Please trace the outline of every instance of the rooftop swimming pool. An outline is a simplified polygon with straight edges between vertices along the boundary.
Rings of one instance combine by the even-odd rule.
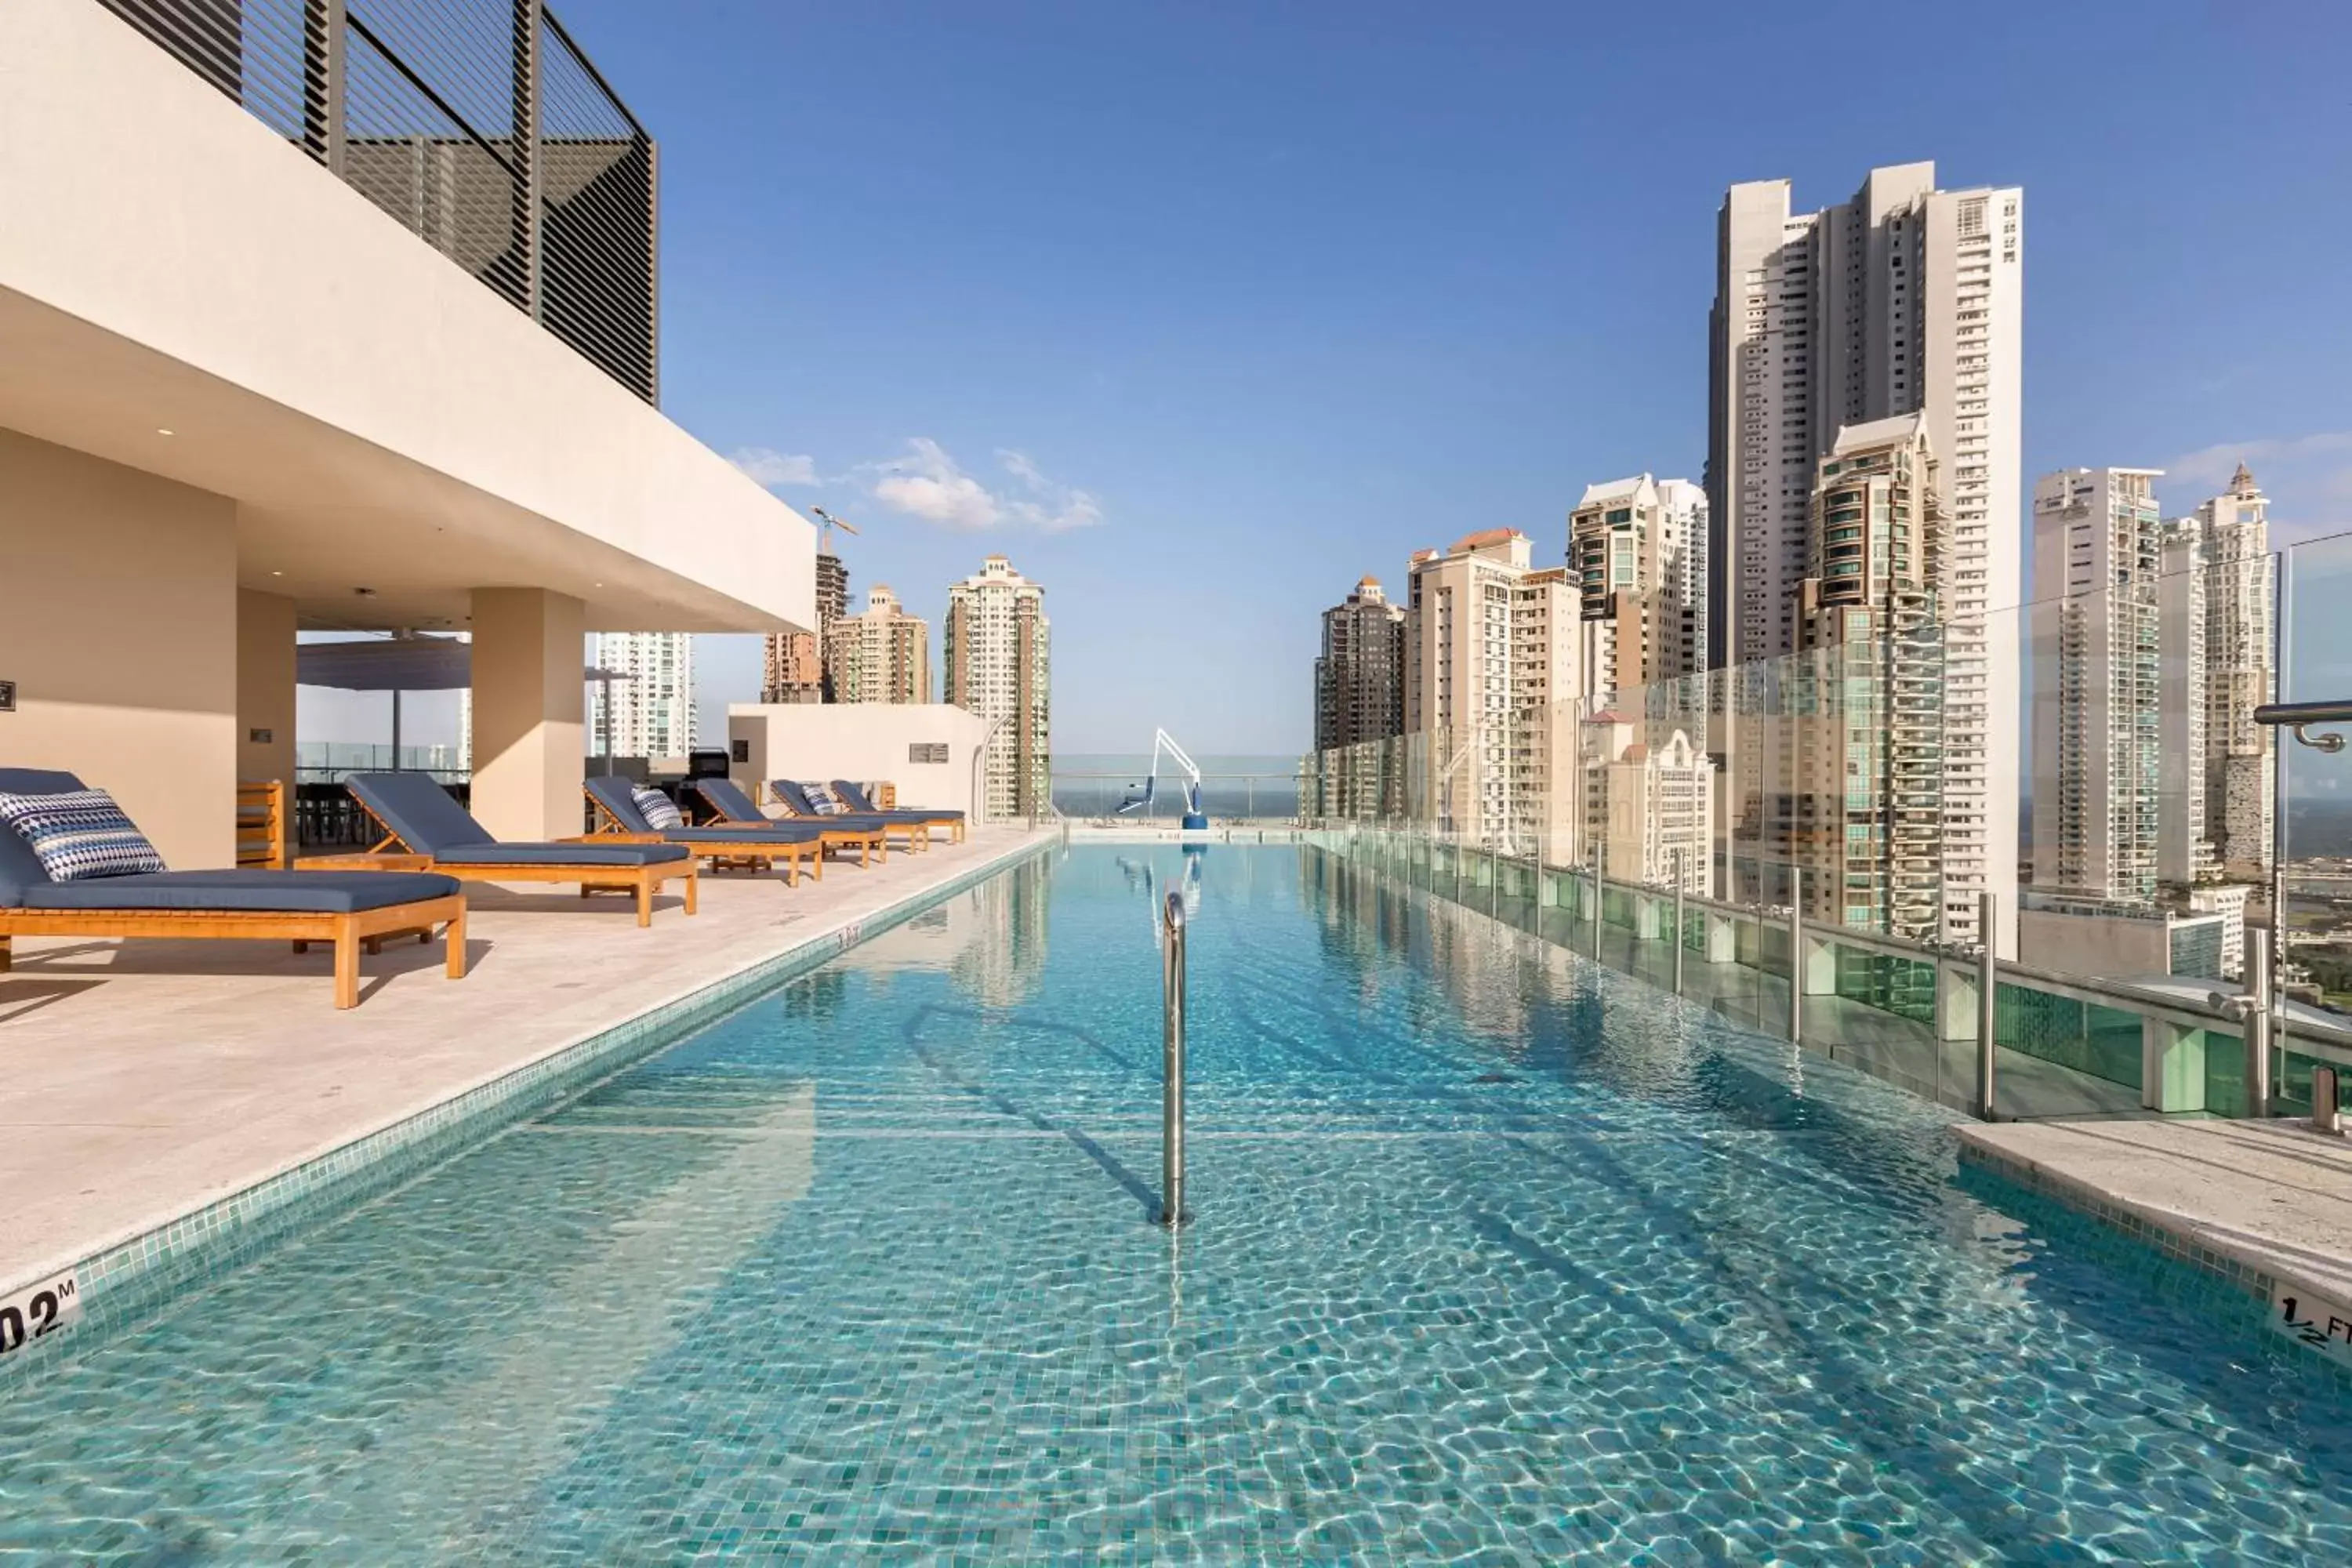
[[[2324,1562],[2352,1554],[2352,1394],[2225,1287],[1989,1176],[1958,1178],[1947,1113],[1462,910],[1386,888],[1312,847],[1060,850],[966,889],[577,1095],[131,1321],[76,1336],[0,1391],[0,1561],[659,1563],[727,1552],[786,1559],[1599,1563]],[[1192,889],[1190,1228],[1156,1227],[1160,1006],[1153,908],[1168,888]]]

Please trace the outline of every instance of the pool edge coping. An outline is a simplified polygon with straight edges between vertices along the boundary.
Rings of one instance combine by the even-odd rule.
[[[257,1226],[315,1192],[439,1135],[458,1132],[498,1107],[557,1078],[591,1071],[609,1058],[707,1009],[719,1012],[797,966],[814,967],[1025,858],[1060,846],[1059,835],[1025,835],[938,884],[919,888],[872,911],[825,920],[783,947],[677,989],[622,1017],[582,1029],[527,1058],[432,1091],[428,1099],[376,1119],[362,1131],[340,1134],[280,1161],[266,1175],[117,1227],[97,1244],[83,1243],[0,1277],[0,1300],[71,1275],[83,1315],[107,1296],[160,1271],[170,1260],[200,1251],[228,1232]],[[0,1387],[12,1381],[17,1361],[51,1359],[11,1357],[0,1366]]]
[[[2194,1219],[2158,1205],[2136,1201],[1990,1142],[1984,1124],[1962,1121],[1954,1129],[1962,1162],[1979,1166],[2154,1248],[2173,1260],[2216,1278],[2266,1304],[2277,1300],[2280,1285],[2326,1299],[2334,1299],[2340,1288],[2297,1277],[2291,1266],[2227,1238],[2205,1233]]]

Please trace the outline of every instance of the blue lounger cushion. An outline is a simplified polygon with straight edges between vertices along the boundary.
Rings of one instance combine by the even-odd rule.
[[[877,809],[871,805],[870,799],[859,786],[850,781],[835,780],[831,783],[835,793],[849,805],[853,814],[874,817],[891,822],[925,823],[962,820],[965,815],[962,811],[949,809],[908,808]]]
[[[496,842],[458,847],[435,855],[436,865],[486,868],[505,866],[637,867],[688,859],[691,853],[685,847],[666,844],[527,843],[507,844]]]
[[[693,781],[691,786],[712,809],[730,821],[755,823],[768,820],[765,814],[729,778],[707,777]]]
[[[824,815],[799,782],[789,779],[774,779],[770,781],[770,789],[793,816],[814,818]]]
[[[812,825],[775,823],[766,826],[655,827],[636,802],[635,788],[625,779],[600,775],[586,780],[587,791],[625,832],[657,834],[669,844],[689,844],[721,842],[753,848],[760,845],[802,845],[816,842],[821,832]]]
[[[438,858],[449,851],[496,843],[496,839],[434,779],[423,773],[354,774],[346,780],[347,790],[391,830],[411,852]]]
[[[510,866],[639,867],[691,858],[688,849],[669,845],[608,845],[541,842],[500,844],[433,779],[419,773],[354,774],[346,781],[349,791],[386,826],[409,850],[447,865],[475,868]]]
[[[809,816],[777,819],[767,817],[730,779],[706,778],[694,781],[694,788],[714,810],[731,822],[766,823],[798,829],[814,829],[826,833],[877,833],[890,825],[875,816]]]
[[[352,913],[452,896],[461,892],[461,884],[453,877],[424,872],[310,872],[231,868],[151,873],[46,885],[26,889],[22,907],[30,910],[116,911],[145,910],[303,913]]]
[[[29,844],[14,832],[0,828],[0,907],[21,907],[25,889],[52,882],[47,869]],[[0,793],[26,795],[56,794],[80,790],[86,785],[72,773],[53,770],[0,767]]]

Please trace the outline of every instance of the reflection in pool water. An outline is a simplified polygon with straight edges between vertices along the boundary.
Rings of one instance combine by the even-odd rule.
[[[2253,1304],[1999,1183],[1957,1184],[1944,1115],[1895,1090],[1760,1039],[1465,911],[1405,897],[1310,850],[1217,847],[1202,867],[1192,933],[1192,1227],[1174,1239],[1149,1223],[1157,1156],[1158,981],[1145,908],[1188,874],[1181,855],[1086,849],[1033,862],[971,905],[886,936],[42,1375],[0,1407],[0,1548],[121,1561],[667,1561],[727,1552],[782,1558],[1849,1563],[2339,1561],[2352,1542],[2352,1432],[2343,1384],[2261,1329]]]

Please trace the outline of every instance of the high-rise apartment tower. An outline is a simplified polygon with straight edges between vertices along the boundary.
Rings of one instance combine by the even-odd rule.
[[[2270,735],[2252,720],[2254,709],[2272,700],[2275,681],[2273,609],[2273,567],[2267,542],[2267,500],[2246,466],[2239,465],[2227,493],[2204,501],[2194,513],[2168,525],[2168,543],[2179,547],[2176,569],[2193,573],[2201,606],[2202,744],[2190,782],[2202,794],[2204,826],[2220,875],[2237,881],[2266,876],[2273,853],[2274,764]]]
[[[1570,576],[1578,587],[1581,621],[1580,660],[1581,692],[1598,710],[1623,703],[1627,690],[1694,674],[1706,668],[1707,503],[1703,489],[1684,479],[1659,480],[1647,474],[1588,487],[1570,516],[1568,549]]]
[[[768,634],[764,640],[762,701],[769,703],[807,703],[839,700],[832,690],[824,660],[830,630],[835,622],[847,615],[848,574],[839,556],[824,550],[815,556],[815,592],[818,626],[814,631]]]
[[[835,702],[928,703],[931,699],[929,626],[921,617],[907,614],[888,586],[878,584],[870,589],[866,612],[835,620],[827,633],[825,665],[832,675]]]
[[[1582,854],[1576,705],[1579,596],[1564,568],[1534,568],[1530,540],[1516,531],[1499,528],[1471,533],[1444,551],[1425,550],[1412,557],[1406,647],[1404,730],[1426,737],[1428,751],[1418,807],[1471,840],[1567,864]]]
[[[1325,611],[1321,618],[1321,647],[1314,667],[1315,751],[1321,752],[1392,737],[1404,732],[1404,610],[1388,601],[1378,580],[1366,575],[1342,603]]]
[[[595,636],[594,665],[625,679],[597,680],[591,688],[587,742],[589,754],[642,758],[679,758],[690,752],[695,740],[693,646],[690,633],[602,633]]]
[[[1366,575],[1342,603],[1322,613],[1320,650],[1314,663],[1314,751],[1318,759],[1316,811],[1319,814],[1367,819],[1391,815],[1404,808],[1404,773],[1399,749],[1375,744],[1403,734],[1406,612],[1389,602],[1378,580]]]
[[[1945,642],[1937,611],[1950,547],[1936,460],[1922,416],[1916,413],[1843,427],[1817,468],[1808,528],[1808,574],[1799,592],[1799,651],[1780,669],[1776,709],[1736,727],[1773,775],[1763,799],[1764,894],[1778,902],[1789,897],[1773,868],[1781,856],[1804,872],[1799,897],[1810,919],[1919,940],[1941,931],[1945,780],[1943,773]]]
[[[1003,555],[991,555],[979,573],[951,585],[943,641],[948,701],[998,722],[987,742],[982,789],[988,815],[1000,817],[1043,812],[1050,805],[1050,639],[1042,586],[1020,575]]]
[[[2031,609],[2033,759],[2032,864],[2037,889],[2105,900],[2153,900],[2158,878],[2164,699],[2164,531],[2154,488],[2159,470],[2112,467],[2056,471],[2041,477],[2032,495],[2037,601]]]
[[[1940,465],[1952,559],[1938,612],[1944,618],[1946,731],[1941,931],[1947,939],[1974,939],[1979,893],[1992,890],[2013,910],[2017,836],[2019,640],[2014,608],[2021,601],[2020,468],[2022,190],[2013,186],[1938,191],[1932,163],[1875,168],[1849,203],[1811,213],[1795,213],[1785,179],[1732,185],[1719,214],[1717,292],[1710,320],[1708,628],[1713,666],[1778,658],[1797,647],[1815,468],[1843,427],[1917,412]],[[1752,835],[1763,795],[1765,758],[1733,753],[1727,775],[1731,817]],[[1715,750],[1732,750],[1729,731],[1719,730]],[[2005,918],[1999,945],[2013,948]]]

